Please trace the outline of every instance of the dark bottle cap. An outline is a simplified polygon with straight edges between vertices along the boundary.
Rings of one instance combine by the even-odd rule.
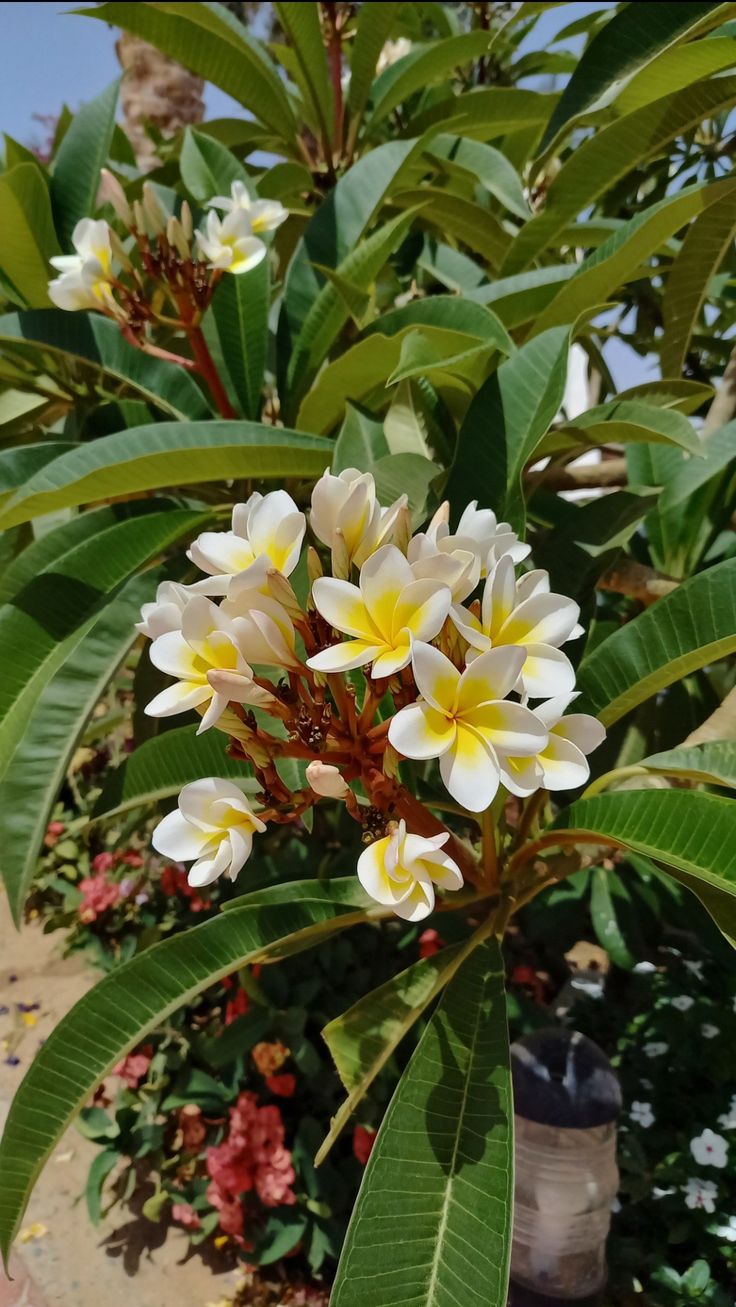
[[[515,1112],[522,1118],[545,1125],[564,1128],[585,1129],[610,1123],[618,1117],[622,1104],[620,1085],[607,1057],[593,1041],[578,1032],[557,1028],[551,1028],[534,1032],[511,1045],[511,1059]]]

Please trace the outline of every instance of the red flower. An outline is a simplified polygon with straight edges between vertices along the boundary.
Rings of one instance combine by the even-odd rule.
[[[353,1136],[353,1151],[356,1158],[362,1165],[366,1165],[370,1156],[376,1138],[377,1132],[371,1129],[358,1125],[355,1128]]]
[[[206,1128],[203,1121],[201,1109],[196,1104],[188,1104],[181,1108],[178,1117],[178,1123],[182,1133],[182,1141],[184,1149],[190,1153],[196,1153],[206,1138]]]
[[[169,898],[179,893],[189,900],[189,907],[192,912],[197,913],[207,909],[210,905],[210,901],[200,896],[196,890],[188,884],[187,873],[182,866],[169,865],[162,870],[160,881],[162,892]],[[132,853],[131,857],[139,856]]]
[[[249,1001],[247,992],[241,987],[237,991],[234,997],[227,1002],[225,1012],[225,1025],[228,1026],[238,1017],[246,1014],[249,1006]]]
[[[171,1211],[172,1219],[187,1228],[192,1229],[199,1229],[201,1224],[200,1218],[189,1203],[173,1203]]]
[[[256,1044],[252,1050],[252,1056],[258,1070],[264,1076],[270,1075],[278,1071],[289,1056],[289,1050],[282,1044],[278,1042],[271,1043],[263,1041]]]
[[[137,1053],[129,1054],[113,1068],[113,1073],[123,1079],[127,1086],[132,1089],[136,1089],[141,1081],[146,1075],[153,1057],[153,1045],[146,1045]]]
[[[93,877],[84,878],[78,886],[82,896],[78,911],[81,920],[86,923],[90,923],[96,920],[98,916],[116,904],[121,896],[119,885],[107,881],[104,873],[100,872]],[[111,855],[98,855],[102,857]]]
[[[436,930],[429,928],[424,931],[419,937],[418,941],[420,958],[427,958],[432,956],[442,949],[446,945],[444,941]]]
[[[292,1074],[286,1073],[279,1075],[270,1075],[265,1078],[265,1085],[272,1093],[278,1096],[289,1098],[294,1095],[296,1087],[296,1077]]]
[[[211,1179],[207,1192],[208,1201],[219,1211],[219,1225],[224,1232],[241,1239],[243,1234],[243,1211],[240,1200],[244,1193],[255,1190],[264,1206],[293,1205],[297,1199],[291,1188],[295,1178],[290,1152],[284,1145],[284,1127],[279,1109],[275,1104],[259,1108],[255,1094],[242,1092],[231,1111],[229,1133],[220,1145],[207,1149],[207,1169]]]
[[[92,868],[94,872],[103,874],[111,870],[114,866],[115,862],[115,858],[113,852],[102,852],[95,856],[92,861]]]
[[[50,848],[54,846],[65,829],[64,823],[57,821],[53,821],[48,824],[44,840],[45,845]]]
[[[144,859],[140,853],[133,851],[128,851],[122,855],[121,861],[126,865],[138,868],[144,866]]]

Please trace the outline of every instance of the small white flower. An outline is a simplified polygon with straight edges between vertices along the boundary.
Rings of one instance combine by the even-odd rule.
[[[394,40],[389,40],[385,42],[379,55],[376,70],[378,75],[410,53],[412,49],[412,41],[406,37],[400,37]]]
[[[685,1200],[686,1205],[692,1209],[702,1209],[712,1214],[715,1210],[715,1201],[719,1191],[715,1183],[695,1177],[689,1179],[683,1191],[686,1195]]]
[[[694,999],[687,995],[680,995],[671,999],[671,1005],[678,1011],[683,1013],[689,1010],[694,1005]]]
[[[192,594],[185,585],[171,581],[163,581],[157,588],[155,601],[143,604],[141,608],[141,621],[135,624],[135,630],[153,640],[168,632],[181,629],[182,614]]]
[[[668,1044],[664,1042],[651,1041],[643,1045],[643,1051],[646,1056],[650,1058],[660,1057],[668,1051]]]
[[[645,1102],[633,1101],[629,1114],[632,1120],[643,1128],[648,1128],[654,1123],[656,1118],[653,1113],[649,1102]]]
[[[716,1225],[709,1227],[710,1232],[719,1238],[728,1242],[736,1243],[736,1216],[731,1216],[726,1219],[726,1223],[722,1225]]]
[[[232,514],[232,526],[229,531],[203,532],[193,542],[186,554],[196,566],[215,579],[212,583],[198,583],[198,589],[213,594],[226,594],[232,577],[250,568],[261,558],[266,558],[274,568],[288,577],[297,565],[306,526],[305,515],[299,511],[295,502],[286,491],[278,490],[262,495],[255,491],[245,503],[235,504]]]
[[[188,875],[188,884],[198,887],[209,885],[222,875],[233,882],[252,852],[252,833],[265,831],[265,825],[253,812],[241,790],[229,780],[209,777],[186,785],[179,795],[178,809],[170,813],[159,822],[152,835],[152,843],[157,852],[177,862],[195,861]]]
[[[719,1035],[720,1029],[712,1023],[705,1023],[701,1025],[701,1033],[703,1037],[709,1040],[714,1038]]]
[[[717,1122],[722,1129],[736,1129],[736,1110],[732,1109],[722,1114],[717,1118]]]
[[[389,507],[384,508],[377,502],[374,477],[369,473],[360,473],[356,468],[346,468],[337,477],[327,470],[314,486],[311,499],[310,525],[316,537],[332,551],[334,573],[348,576],[351,563],[359,567],[383,545],[391,542],[399,513],[407,506],[407,498],[404,494]],[[337,561],[344,563],[342,567],[334,567]]]
[[[245,215],[250,225],[251,232],[255,235],[272,231],[282,224],[289,216],[289,212],[278,200],[264,199],[252,199],[244,183],[237,180],[232,183],[230,196],[215,196],[207,202],[206,208],[218,208],[226,212],[239,212]]]
[[[699,960],[684,959],[684,966],[701,981],[703,978],[703,969],[704,963]]]
[[[564,716],[567,706],[578,694],[558,696],[534,707],[534,713],[549,732],[547,745],[534,759],[510,757],[502,758],[502,778],[506,788],[519,797],[525,797],[542,786],[549,790],[556,791],[578,788],[587,781],[590,771],[586,756],[601,744],[606,734],[604,727],[591,715],[575,713]]]
[[[298,670],[302,666],[296,650],[296,636],[293,623],[284,606],[271,595],[258,588],[251,588],[250,579],[259,569],[255,567],[231,579],[227,598],[223,601],[220,611],[227,617],[232,619],[239,645],[249,662],[279,667],[289,670]]]
[[[633,971],[638,974],[650,974],[656,971],[656,965],[649,961],[641,961],[633,966]]]
[[[651,1196],[656,1199],[659,1199],[673,1195],[677,1190],[673,1187],[665,1189],[655,1186],[651,1189]]]
[[[435,885],[447,891],[462,888],[463,880],[459,867],[441,848],[451,836],[447,833],[428,838],[407,833],[405,821],[401,820],[391,834],[369,845],[359,857],[357,875],[365,891],[380,904],[391,907],[398,916],[409,921],[420,921],[432,912],[435,901]]]
[[[707,1127],[701,1135],[691,1139],[690,1144],[691,1153],[698,1164],[722,1168],[726,1166],[728,1159],[728,1141],[722,1136],[717,1134]]]
[[[239,275],[258,265],[267,254],[266,245],[252,233],[249,219],[241,209],[235,209],[222,219],[212,210],[207,214],[206,231],[197,230],[195,235],[201,254],[208,260],[211,267]]]
[[[72,243],[76,251],[74,255],[55,256],[48,261],[61,275],[50,282],[48,288],[49,297],[56,306],[65,310],[77,310],[91,308],[116,308],[109,284],[112,273],[112,254],[109,225],[104,221],[84,218],[77,223],[72,235]]]
[[[343,779],[338,768],[333,765],[324,763],[319,760],[314,760],[307,765],[306,772],[306,778],[313,791],[322,797],[341,799],[349,793],[349,787]]]

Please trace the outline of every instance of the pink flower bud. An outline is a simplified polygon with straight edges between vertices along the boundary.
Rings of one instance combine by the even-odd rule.
[[[315,793],[323,797],[343,799],[349,793],[349,788],[343,779],[337,767],[314,760],[306,767],[306,777],[310,786]]]

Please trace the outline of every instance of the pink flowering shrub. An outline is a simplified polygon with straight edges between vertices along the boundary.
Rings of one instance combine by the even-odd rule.
[[[277,1105],[259,1107],[255,1093],[241,1093],[235,1106],[231,1109],[229,1131],[222,1144],[207,1150],[207,1171],[212,1180],[207,1190],[207,1198],[220,1214],[220,1224],[223,1230],[241,1241],[243,1234],[243,1210],[240,1200],[242,1196],[254,1190],[264,1207],[290,1206],[296,1203],[296,1196],[291,1187],[296,1178],[290,1153],[284,1145],[285,1133],[281,1114]]]

